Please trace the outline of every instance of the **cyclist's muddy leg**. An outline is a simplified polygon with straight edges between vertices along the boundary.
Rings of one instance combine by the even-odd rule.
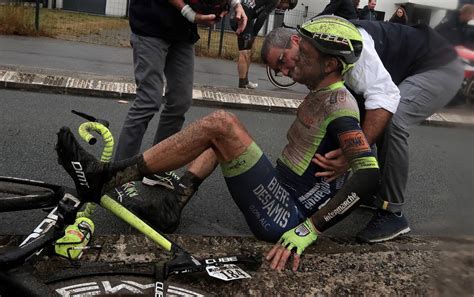
[[[190,164],[187,170],[196,176],[203,180],[209,176],[214,170],[217,167],[218,163],[217,157],[212,148],[210,148],[205,151]]]
[[[231,160],[243,153],[252,142],[252,139],[242,124],[233,114],[223,111],[217,111],[191,124],[178,133],[164,140],[146,151],[143,155],[146,169],[151,172],[160,172],[179,168],[198,158],[203,152],[210,148],[214,151],[219,162]]]
[[[178,186],[175,189],[175,193],[177,194],[177,198],[181,208],[185,206],[197,191],[202,182],[212,173],[217,166],[218,163],[216,155],[211,147],[205,151],[190,164],[187,169],[184,173],[179,180]]]
[[[58,134],[58,141],[56,147],[59,162],[73,179],[80,196],[98,201],[100,194],[113,188],[152,173],[168,171],[180,168],[197,158],[208,149],[212,149],[220,162],[232,160],[244,152],[253,141],[244,127],[233,114],[223,111],[217,111],[193,123],[180,132],[154,146],[143,154],[124,160],[106,164],[102,164],[82,148],[68,128],[62,128]],[[204,154],[202,158],[209,155]],[[79,169],[81,176],[77,173]]]

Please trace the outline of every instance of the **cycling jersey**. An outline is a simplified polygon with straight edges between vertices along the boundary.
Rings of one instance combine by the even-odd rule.
[[[229,190],[244,215],[253,233],[260,239],[273,242],[277,241],[282,233],[296,226],[308,217],[313,215],[314,224],[319,231],[323,231],[347,215],[351,209],[361,202],[363,198],[372,197],[378,187],[378,164],[372,153],[359,124],[359,115],[356,101],[344,86],[341,81],[326,88],[310,93],[298,108],[297,116],[287,134],[288,142],[274,167],[254,142],[243,154],[234,160],[220,164]],[[346,184],[347,175],[329,183],[320,177],[316,177],[315,173],[323,170],[311,161],[315,153],[324,154],[339,147],[343,149],[345,155],[351,165],[353,175]]]

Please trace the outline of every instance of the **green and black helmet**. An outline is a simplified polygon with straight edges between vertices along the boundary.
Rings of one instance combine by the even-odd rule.
[[[338,57],[343,65],[343,74],[349,70],[360,57],[363,45],[362,40],[362,36],[358,29],[350,22],[340,17],[327,15],[317,17],[297,27],[297,31],[304,39],[308,41],[320,51],[326,54]]]

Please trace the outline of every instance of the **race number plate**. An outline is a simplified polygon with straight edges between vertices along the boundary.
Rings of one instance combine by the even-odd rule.
[[[206,269],[207,273],[211,276],[225,281],[230,281],[240,279],[251,278],[251,276],[239,267],[237,265],[231,264],[222,264],[224,265],[216,266],[207,266]]]

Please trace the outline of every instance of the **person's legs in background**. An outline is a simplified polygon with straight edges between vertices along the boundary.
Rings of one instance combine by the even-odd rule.
[[[140,36],[132,33],[131,39],[133,50],[134,71],[137,88],[136,93],[136,97],[128,112],[119,137],[114,159],[117,161],[129,158],[139,153],[141,146],[143,137],[148,126],[149,121],[153,118],[154,114],[159,111],[161,104],[165,77],[164,72],[166,57],[171,43],[159,38]]]
[[[366,242],[380,242],[392,239],[410,231],[407,221],[402,213],[402,208],[408,176],[409,164],[409,155],[408,140],[410,128],[420,123],[435,112],[447,104],[456,93],[461,85],[463,75],[461,62],[457,60],[435,70],[430,70],[407,78],[399,85],[401,100],[397,110],[385,132],[382,146],[379,155],[379,161],[382,171],[382,187],[375,202],[377,208],[376,213],[366,227],[357,234],[357,239]]]
[[[189,109],[192,102],[192,98],[194,75],[194,45],[185,42],[175,43],[169,48],[164,71],[167,82],[167,86],[164,98],[164,106],[160,118],[157,130],[154,138],[153,145],[154,145],[174,134],[182,129],[185,119],[185,114]]]
[[[258,87],[257,83],[250,82],[248,79],[248,73],[251,62],[251,51],[253,43],[255,39],[253,35],[253,30],[255,21],[253,17],[254,13],[253,9],[243,5],[244,10],[248,18],[247,24],[243,31],[237,37],[237,42],[239,53],[237,64],[237,68],[239,77],[239,88],[243,88],[254,89]],[[236,31],[239,25],[235,18],[230,17],[230,25],[232,30]]]
[[[243,50],[239,50],[239,56],[237,64],[238,73],[239,77],[239,88],[243,88],[254,89],[258,87],[258,84],[253,82],[249,81],[248,76],[248,72],[250,67],[251,61],[251,49],[247,49]]]
[[[154,145],[180,131],[185,121],[185,114],[191,107],[194,76],[194,45],[186,42],[174,43],[169,47],[164,72],[167,84],[164,99],[164,106],[159,121],[153,142]],[[172,189],[179,183],[179,178],[173,171],[154,174],[143,179],[143,183],[150,186],[160,185]]]

